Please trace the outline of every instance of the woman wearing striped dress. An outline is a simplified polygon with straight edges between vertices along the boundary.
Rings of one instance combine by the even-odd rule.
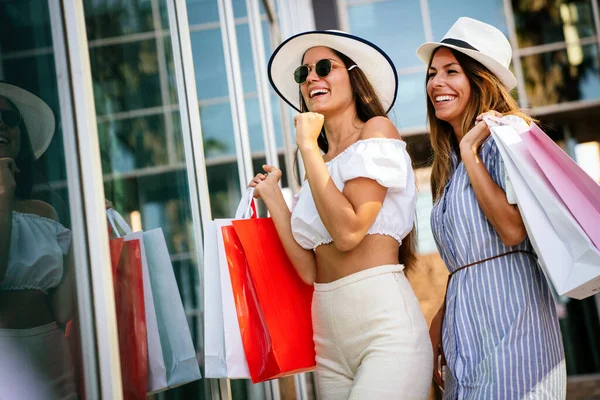
[[[553,298],[537,262],[517,206],[509,202],[510,185],[497,147],[482,116],[486,113],[531,121],[519,108],[509,92],[516,86],[516,80],[508,68],[512,52],[506,37],[494,27],[468,18],[460,18],[448,32],[441,42],[423,44],[416,53],[429,67],[426,81],[428,116],[434,155],[431,183],[434,200],[431,222],[436,243],[450,273],[445,305],[435,321],[443,319],[442,342],[447,366],[444,370],[445,390],[443,399],[564,399],[566,392],[566,374],[562,341]]]

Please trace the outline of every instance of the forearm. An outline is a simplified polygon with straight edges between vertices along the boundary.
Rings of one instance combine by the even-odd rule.
[[[71,251],[67,257],[67,261],[65,263],[63,279],[59,285],[50,292],[50,302],[52,315],[59,324],[65,324],[72,318],[74,309],[74,287],[75,287],[73,266],[74,264],[74,260]]]
[[[523,241],[526,235],[526,231],[519,210],[514,206],[508,203],[505,192],[494,181],[486,167],[478,156],[470,149],[461,147],[461,156],[472,187],[480,207],[488,220],[500,237],[504,244],[511,246],[517,245]]]
[[[297,243],[292,234],[291,221],[291,213],[286,204],[280,189],[277,187],[263,194],[262,198],[269,212],[285,251],[301,279],[308,284],[313,284],[316,278],[316,259],[313,251],[304,249]]]
[[[11,200],[0,199],[0,272],[0,284],[3,280],[8,266],[8,261],[10,252],[12,232],[12,221],[13,201]]]
[[[359,229],[358,218],[353,206],[351,203],[337,187],[333,181],[317,147],[301,149],[302,157],[305,167],[307,177],[315,204],[320,217],[324,225],[333,238],[334,242],[339,242],[341,238],[346,237],[349,232],[353,232]]]

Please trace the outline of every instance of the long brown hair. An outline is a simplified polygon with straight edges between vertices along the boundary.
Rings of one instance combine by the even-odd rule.
[[[470,83],[470,98],[464,112],[461,125],[463,134],[467,132],[472,128],[477,116],[487,111],[494,110],[504,115],[516,115],[531,123],[533,119],[522,111],[508,90],[495,75],[479,62],[460,52],[450,49],[465,73]],[[446,185],[450,179],[453,170],[452,153],[459,154],[458,142],[450,124],[437,118],[435,114],[435,107],[427,95],[427,114],[430,133],[430,138],[434,154],[431,178],[431,188],[434,202],[440,198]],[[440,46],[432,54],[428,67],[429,68],[436,52]],[[427,73],[425,84],[426,87],[429,78]]]
[[[377,116],[388,117],[384,108],[375,90],[364,73],[359,67],[348,71],[350,81],[354,97],[357,116],[362,122],[366,122],[370,119]],[[416,241],[414,236],[415,231],[414,227],[403,240],[399,250],[399,262],[405,266],[405,269],[409,269],[415,265],[417,259],[416,254]],[[329,148],[324,126],[317,140],[319,148],[326,154]],[[344,54],[334,49],[331,49],[342,61],[347,69],[356,64],[355,62]],[[301,113],[309,111],[299,89]]]

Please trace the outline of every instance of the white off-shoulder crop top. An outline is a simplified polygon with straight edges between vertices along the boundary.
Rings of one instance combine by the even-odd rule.
[[[367,234],[379,234],[391,236],[400,244],[413,227],[415,212],[416,190],[411,160],[406,150],[406,144],[403,140],[383,138],[373,138],[356,141],[345,150],[326,164],[330,175],[337,188],[342,192],[346,181],[361,177],[372,179],[388,189],[382,207]],[[306,180],[297,196],[297,201],[293,208],[291,222],[293,237],[302,248],[315,250],[320,245],[332,243],[333,239],[323,224],[316,208],[309,184]]]
[[[71,238],[71,232],[57,221],[33,214],[13,212],[11,243],[7,269],[3,280],[0,285],[0,291],[35,289],[46,293],[50,289],[57,287],[61,282],[63,276],[64,266],[63,261],[70,248]]]

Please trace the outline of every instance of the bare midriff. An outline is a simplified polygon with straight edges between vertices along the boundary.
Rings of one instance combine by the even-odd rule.
[[[38,290],[20,290],[16,291],[0,291],[0,329],[24,329],[31,328],[47,324],[54,321],[47,304],[47,295]]]
[[[333,243],[319,246],[315,251],[317,264],[317,268],[316,283],[328,283],[360,271],[383,265],[398,264],[398,258],[399,244],[394,238],[384,235],[366,235],[359,245],[350,251],[344,252],[338,250]]]

